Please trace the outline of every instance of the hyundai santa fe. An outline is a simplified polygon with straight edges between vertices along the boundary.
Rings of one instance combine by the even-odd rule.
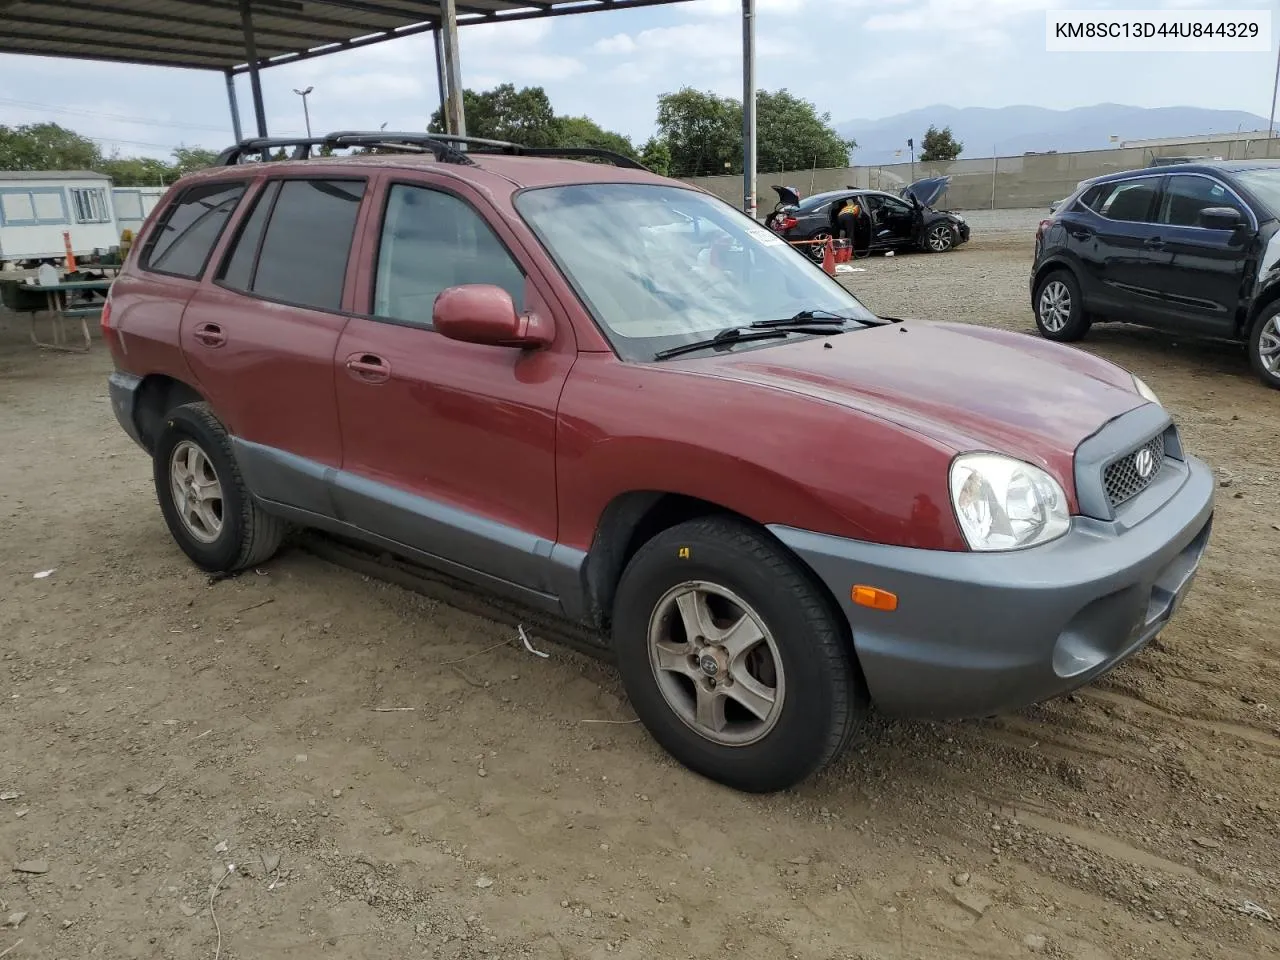
[[[298,141],[292,160],[256,162],[276,142],[249,142],[228,150],[217,167],[180,179],[149,219],[112,290],[102,325],[115,362],[109,389],[118,421],[152,458],[158,503],[175,542],[201,570],[232,571],[269,560],[292,525],[348,537],[588,628],[616,663],[636,713],[659,743],[690,769],[745,791],[777,791],[810,776],[839,754],[872,708],[903,716],[962,719],[1011,710],[1079,688],[1134,654],[1168,623],[1187,593],[1211,533],[1214,481],[1149,388],[1126,370],[1071,347],[978,326],[880,317],[778,236],[710,194],[597,150],[604,163],[509,145],[385,134],[330,136],[330,147],[378,143],[377,152],[312,158],[313,141]]]

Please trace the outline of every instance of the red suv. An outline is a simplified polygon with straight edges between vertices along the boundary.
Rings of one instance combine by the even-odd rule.
[[[689,768],[742,790],[771,791],[799,782],[838,755],[873,704],[887,713],[936,718],[977,717],[1030,704],[1082,686],[1144,646],[1169,620],[1190,585],[1211,531],[1214,482],[1149,389],[1125,370],[1070,347],[982,327],[881,318],[779,237],[708,193],[621,162],[610,166],[507,145],[385,134],[331,136],[330,146],[381,145],[360,155],[309,158],[314,141],[297,143],[292,161],[243,162],[276,142],[254,141],[228,151],[221,166],[178,181],[144,228],[112,292],[103,325],[117,368],[109,383],[118,420],[153,458],[156,495],[174,539],[201,569],[224,572],[267,561],[292,523],[348,536],[592,628],[616,660],[636,713],[659,742]]]

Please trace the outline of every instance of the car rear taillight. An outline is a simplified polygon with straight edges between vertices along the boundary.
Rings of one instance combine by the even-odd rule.
[[[789,230],[795,228],[799,222],[797,218],[788,216],[779,221],[778,225],[780,230]]]
[[[1053,222],[1051,218],[1041,219],[1036,235],[1038,240]]]
[[[110,296],[109,295],[103,307],[100,319],[100,328],[104,338],[111,328],[110,322],[111,304]]]

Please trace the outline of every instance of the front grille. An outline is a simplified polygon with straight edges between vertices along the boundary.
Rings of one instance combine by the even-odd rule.
[[[1166,454],[1164,433],[1161,433],[1137,449],[1109,465],[1104,472],[1104,486],[1109,503],[1114,508],[1129,500],[1146,489],[1157,476],[1163,466]]]

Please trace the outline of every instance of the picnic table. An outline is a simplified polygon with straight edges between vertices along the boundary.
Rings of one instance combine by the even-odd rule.
[[[30,311],[30,335],[33,343],[42,348],[75,352],[88,352],[91,347],[91,338],[87,318],[101,314],[105,300],[69,304],[68,294],[83,291],[108,291],[113,280],[104,278],[93,280],[63,281],[53,284],[18,284],[20,290],[44,295],[47,309],[51,316],[53,339],[52,343],[38,339],[36,328],[36,311]],[[84,344],[83,348],[70,345],[62,321],[79,318]]]

